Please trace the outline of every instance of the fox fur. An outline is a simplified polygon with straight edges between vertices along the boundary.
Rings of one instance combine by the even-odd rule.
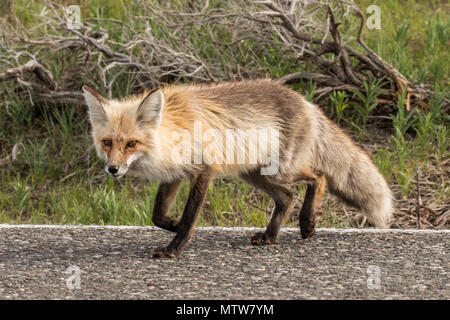
[[[382,228],[386,227],[393,210],[393,198],[387,183],[369,156],[315,105],[307,101],[303,96],[274,80],[262,79],[195,85],[168,85],[121,99],[106,99],[87,86],[83,87],[85,99],[89,109],[93,141],[98,154],[110,166],[118,167],[117,177],[126,173],[160,181],[167,184],[201,175],[206,172],[212,178],[231,175],[247,177],[268,164],[259,157],[256,163],[227,164],[223,160],[216,163],[186,163],[174,162],[172,154],[177,143],[174,139],[174,132],[187,132],[195,136],[194,121],[200,122],[203,130],[213,129],[224,134],[227,128],[246,130],[253,129],[274,128],[279,132],[278,141],[267,140],[267,144],[278,143],[277,166],[278,170],[270,176],[270,184],[282,187],[306,181],[315,185],[310,206],[317,207],[321,195],[327,186],[329,192],[363,212],[374,225]],[[192,148],[207,148],[206,144],[192,146]],[[222,160],[226,156],[224,152],[215,156]],[[105,139],[111,141],[111,146],[105,146]],[[255,177],[246,181],[259,179]]]

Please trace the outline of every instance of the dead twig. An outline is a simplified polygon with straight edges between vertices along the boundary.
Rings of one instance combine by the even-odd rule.
[[[0,60],[7,67],[0,71],[0,81],[15,82],[17,94],[28,95],[31,103],[59,104],[64,103],[84,103],[79,90],[82,84],[79,79],[89,79],[94,83],[103,83],[109,97],[113,97],[113,87],[126,77],[126,86],[134,91],[176,81],[206,82],[261,77],[266,75],[268,70],[252,63],[268,53],[267,44],[278,47],[284,53],[283,60],[308,65],[307,71],[300,71],[280,77],[279,82],[286,83],[302,80],[312,81],[317,84],[314,101],[320,104],[333,90],[364,90],[362,82],[374,78],[387,80],[379,99],[385,103],[395,102],[399,93],[407,91],[407,110],[417,106],[423,109],[428,104],[429,92],[425,86],[416,84],[410,81],[367,46],[363,39],[365,21],[363,13],[352,1],[334,0],[326,1],[310,0],[306,1],[268,0],[255,1],[249,4],[234,0],[225,0],[222,8],[210,8],[207,0],[175,6],[169,1],[156,3],[138,0],[144,14],[132,18],[140,20],[145,29],[137,31],[133,23],[111,19],[86,19],[78,29],[68,28],[65,7],[49,0],[45,0],[45,10],[39,16],[42,24],[50,31],[48,36],[37,38],[17,21],[18,27],[12,28],[5,19],[0,21],[3,33],[0,43],[7,54],[0,54]],[[203,34],[230,60],[228,64],[219,63],[217,59],[206,56],[200,48],[190,40],[193,30],[186,26],[195,26],[197,30],[208,30]],[[44,64],[49,52],[76,55],[76,63],[56,74]],[[340,29],[341,19],[347,15],[355,15],[360,22],[343,35]],[[115,28],[132,35],[125,43],[110,37]],[[155,21],[169,32],[162,37],[152,29],[149,21]],[[93,27],[99,22],[109,22],[109,30]],[[224,40],[219,36],[225,31],[231,30],[231,39]],[[255,42],[255,48],[241,45],[249,41]],[[247,62],[237,56],[246,56]]]

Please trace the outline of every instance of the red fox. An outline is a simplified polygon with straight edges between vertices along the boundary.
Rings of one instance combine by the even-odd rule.
[[[87,85],[83,87],[85,100],[88,106],[94,144],[98,155],[105,160],[107,173],[116,178],[128,174],[160,181],[155,201],[152,218],[156,226],[177,233],[169,245],[153,251],[153,257],[179,257],[191,237],[210,182],[217,177],[232,175],[237,176],[268,194],[276,202],[266,231],[254,235],[250,241],[257,246],[275,243],[282,224],[290,210],[293,198],[289,186],[302,182],[308,183],[305,199],[301,208],[299,225],[302,238],[307,238],[313,235],[315,228],[314,213],[326,188],[340,199],[364,212],[369,220],[377,227],[385,228],[393,210],[393,196],[384,178],[367,154],[361,149],[333,122],[327,118],[317,106],[307,101],[303,96],[274,80],[261,79],[196,85],[168,85],[122,99],[106,99]],[[181,218],[177,220],[168,217],[169,210],[183,179],[190,179],[190,193]]]

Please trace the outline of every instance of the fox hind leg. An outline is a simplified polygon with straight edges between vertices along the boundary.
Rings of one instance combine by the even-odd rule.
[[[275,206],[272,212],[271,218],[265,232],[255,234],[251,239],[252,244],[257,245],[262,245],[273,244],[275,243],[282,224],[286,217],[291,207],[293,196],[289,190],[282,186],[271,181],[268,176],[261,175],[257,173],[240,176],[245,180],[245,181],[268,194],[275,202]]]
[[[308,185],[305,197],[300,213],[300,217],[299,222],[301,235],[303,239],[309,238],[314,234],[315,230],[315,218],[314,213],[318,206],[323,193],[326,187],[326,183],[325,176],[321,175],[312,183]]]

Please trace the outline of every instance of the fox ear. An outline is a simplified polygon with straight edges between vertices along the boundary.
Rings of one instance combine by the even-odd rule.
[[[161,90],[157,90],[149,93],[140,104],[138,108],[137,115],[137,121],[143,123],[147,123],[157,125],[161,123],[165,100],[164,96]]]
[[[82,87],[83,91],[85,100],[89,108],[89,112],[91,123],[103,123],[107,121],[106,113],[103,106],[109,101],[93,89],[85,85]]]

